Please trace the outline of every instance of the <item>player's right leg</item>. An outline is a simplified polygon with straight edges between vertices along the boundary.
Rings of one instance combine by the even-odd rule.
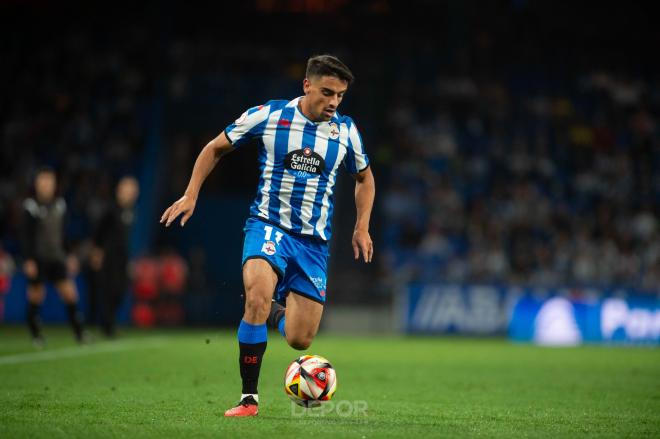
[[[82,318],[77,308],[78,298],[77,288],[73,280],[64,278],[55,282],[55,287],[59,294],[62,301],[66,306],[69,323],[76,339],[80,343],[86,342],[84,330],[83,332]]]
[[[238,330],[239,351],[240,349],[239,364],[242,383],[242,395],[239,404],[225,412],[225,416],[253,416],[258,414],[258,392],[257,388],[261,363],[267,344],[267,331],[266,322],[270,310],[271,300],[278,280],[277,276],[269,262],[261,258],[253,258],[245,261],[243,268],[243,279],[245,291],[245,311]]]
[[[36,279],[28,279],[27,292],[26,290],[27,301],[26,318],[33,343],[36,347],[42,347],[44,343],[41,327],[39,313],[42,304],[45,298],[46,291],[44,283]]]

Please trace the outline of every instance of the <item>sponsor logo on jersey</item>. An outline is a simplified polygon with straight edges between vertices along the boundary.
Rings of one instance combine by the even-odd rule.
[[[272,241],[266,241],[263,245],[261,251],[266,254],[270,256],[270,255],[274,255],[276,252],[276,244]]]
[[[310,178],[317,177],[321,175],[325,166],[323,157],[316,153],[309,147],[304,147],[303,149],[291,151],[286,156],[284,162],[287,171],[299,178]]]
[[[311,282],[315,285],[316,288],[320,289],[324,289],[325,287],[325,279],[322,277],[317,277],[311,276],[310,278]]]
[[[280,126],[284,127],[288,127],[291,125],[291,121],[287,119],[280,119],[277,125]]]

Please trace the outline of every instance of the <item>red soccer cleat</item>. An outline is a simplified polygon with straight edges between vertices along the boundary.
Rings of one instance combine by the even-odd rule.
[[[241,400],[238,405],[226,411],[224,415],[226,417],[241,417],[254,416],[258,415],[258,404],[252,396],[247,396]]]

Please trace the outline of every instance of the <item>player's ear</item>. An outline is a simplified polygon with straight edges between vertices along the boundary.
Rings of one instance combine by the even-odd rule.
[[[308,78],[304,78],[303,83],[303,90],[306,95],[308,93],[311,86],[311,83],[309,79]]]

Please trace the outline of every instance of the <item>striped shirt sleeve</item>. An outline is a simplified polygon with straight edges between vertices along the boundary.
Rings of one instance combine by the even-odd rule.
[[[369,165],[369,159],[364,148],[363,141],[355,124],[351,119],[349,128],[347,153],[344,159],[344,165],[351,174],[356,174],[365,170]]]
[[[239,147],[248,142],[255,137],[262,135],[264,130],[265,125],[268,118],[270,105],[261,105],[247,110],[237,119],[232,123],[226,127],[224,131],[226,136],[234,147]]]

